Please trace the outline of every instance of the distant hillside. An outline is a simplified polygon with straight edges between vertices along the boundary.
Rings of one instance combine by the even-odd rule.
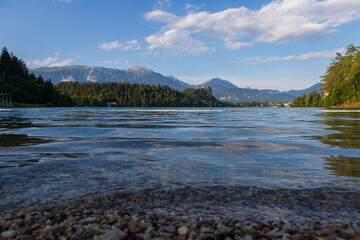
[[[207,86],[211,87],[214,96],[221,101],[240,102],[290,102],[296,97],[310,92],[315,89],[319,89],[320,83],[314,85],[309,88],[302,90],[293,90],[285,92],[281,92],[277,90],[261,90],[245,88],[240,88],[228,81],[218,78],[214,78],[198,85],[192,85],[179,80],[172,76],[165,76],[150,69],[144,67],[138,66],[125,70],[99,67],[93,67],[73,65],[74,66],[58,67],[49,67],[32,69],[36,76],[40,75],[46,79],[51,79],[52,83],[57,84],[61,82],[77,82],[81,83],[90,82],[95,82],[99,83],[106,82],[128,82],[131,84],[136,83],[143,84],[167,86],[178,91],[182,91],[187,88],[200,88],[203,86]]]
[[[208,86],[212,89],[213,93],[216,93],[220,91],[220,90],[229,89],[237,89],[239,88],[230,82],[226,80],[224,80],[220,78],[214,78],[212,79],[207,81],[199,85],[193,86],[199,88],[200,88],[203,86]]]
[[[71,82],[75,81],[80,83],[91,82],[120,82],[139,83],[153,85],[165,85],[176,90],[181,91],[192,86],[180,81],[173,77],[166,77],[147,68],[139,66],[134,67],[126,70],[114,69],[110,68],[96,67],[79,66],[73,65],[75,66],[60,67],[56,67],[38,68],[32,70],[36,76],[40,75],[46,79],[51,79],[52,83],[57,84],[61,82]]]
[[[307,94],[314,91],[314,90],[318,90],[320,93],[321,86],[322,88],[322,83],[317,83],[308,88],[301,90],[291,90],[286,92],[287,94],[293,98],[295,98],[299,96],[301,96],[305,94]]]
[[[235,88],[231,88],[229,89],[224,89],[219,91],[214,94],[215,97],[222,101],[235,102],[290,102],[293,98],[286,94],[276,91],[279,93],[273,93],[269,92],[266,90],[264,91],[255,89],[245,88],[241,88],[233,89]]]

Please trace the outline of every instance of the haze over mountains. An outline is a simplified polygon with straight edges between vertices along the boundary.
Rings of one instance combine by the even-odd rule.
[[[320,82],[304,90],[294,90],[283,92],[276,90],[262,90],[246,88],[240,88],[228,81],[219,78],[215,78],[198,85],[192,85],[179,80],[172,76],[165,76],[150,69],[144,67],[138,66],[125,70],[100,67],[90,67],[86,66],[72,65],[73,66],[59,67],[47,67],[32,69],[32,70],[36,76],[40,75],[46,79],[50,79],[55,84],[66,81],[76,81],[81,83],[90,82],[124,82],[155,85],[166,85],[174,89],[181,91],[187,88],[200,88],[203,86],[210,86],[216,98],[223,101],[238,102],[290,102],[296,97],[310,92],[320,88]]]

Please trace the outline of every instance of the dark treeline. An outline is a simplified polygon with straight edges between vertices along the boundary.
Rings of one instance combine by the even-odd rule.
[[[316,91],[312,92],[307,95],[300,96],[294,99],[291,106],[298,107],[360,107],[360,47],[356,47],[353,45],[349,45],[344,55],[337,53],[335,58],[327,69],[327,71],[323,77],[322,75],[323,89],[325,91],[320,94]]]
[[[292,107],[322,107],[324,103],[323,102],[323,98],[320,93],[316,90],[312,92],[311,92],[308,94],[307,95],[305,94],[301,96],[295,98],[290,105]]]
[[[16,104],[19,103],[44,104],[48,106],[71,106],[71,99],[64,95],[59,94],[59,92],[55,90],[50,80],[44,80],[41,76],[37,77],[32,73],[30,73],[23,60],[19,59],[11,53],[4,47],[2,50],[0,58],[0,94],[7,95],[12,97],[12,102]]]
[[[197,107],[216,106],[224,106],[226,105],[219,101],[211,94],[211,89],[185,89],[184,91],[180,92],[170,88],[168,86],[136,84],[129,84],[128,82],[116,83],[112,82],[98,83],[85,83],[81,84],[77,82],[63,82],[56,85],[56,89],[61,93],[70,97],[72,100],[75,106],[96,106],[100,107],[109,105],[108,103],[120,107],[189,107],[193,106]]]
[[[262,102],[258,102],[255,101],[251,102],[224,102],[230,106],[235,107],[274,107],[275,105],[284,106],[284,105],[280,103],[276,103]]]

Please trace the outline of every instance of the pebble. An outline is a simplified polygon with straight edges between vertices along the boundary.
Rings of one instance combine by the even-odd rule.
[[[202,233],[196,238],[199,240],[213,240],[214,238],[214,236],[212,234],[208,233]]]
[[[173,234],[165,232],[159,232],[159,236],[160,238],[169,239],[173,237]]]
[[[79,222],[82,224],[86,224],[95,223],[96,222],[96,218],[94,217],[88,217],[90,218],[83,219]]]
[[[7,230],[9,231],[5,231],[1,233],[1,237],[4,238],[14,238],[16,235],[16,231],[12,230]]]
[[[115,226],[112,226],[111,230],[107,231],[107,232],[99,238],[102,240],[118,240],[127,239],[127,234],[119,229]]]
[[[189,228],[187,226],[184,226],[180,227],[177,231],[179,236],[183,238],[186,238],[189,232]]]
[[[176,232],[176,227],[174,226],[167,226],[163,229],[167,232],[173,234]]]
[[[294,240],[307,239],[360,239],[360,214],[358,210],[360,196],[353,192],[349,198],[341,198],[345,194],[329,193],[324,190],[310,191],[280,190],[254,188],[230,194],[231,189],[213,190],[205,189],[187,190],[176,192],[146,191],[142,193],[115,195],[104,199],[100,197],[71,203],[63,207],[54,205],[54,207],[45,209],[39,208],[32,211],[24,211],[4,213],[0,213],[0,239],[83,239],[94,239],[98,240],[109,239],[195,239],[201,240],[210,239],[245,239],[249,240],[258,239],[290,239]],[[339,202],[343,204],[338,208]],[[270,197],[277,196],[274,200]]]
[[[5,215],[5,220],[12,220],[14,215],[11,213],[9,213]]]

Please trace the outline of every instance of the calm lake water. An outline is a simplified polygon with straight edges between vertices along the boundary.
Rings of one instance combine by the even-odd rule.
[[[323,109],[263,108],[137,108],[18,108],[16,109],[0,109],[0,210],[35,204],[45,199],[54,200],[64,200],[76,197],[85,197],[114,192],[132,192],[148,188],[159,188],[168,189],[189,185],[220,186],[253,185],[274,188],[280,187],[297,188],[338,187],[359,191],[360,181],[360,111],[332,111]]]

